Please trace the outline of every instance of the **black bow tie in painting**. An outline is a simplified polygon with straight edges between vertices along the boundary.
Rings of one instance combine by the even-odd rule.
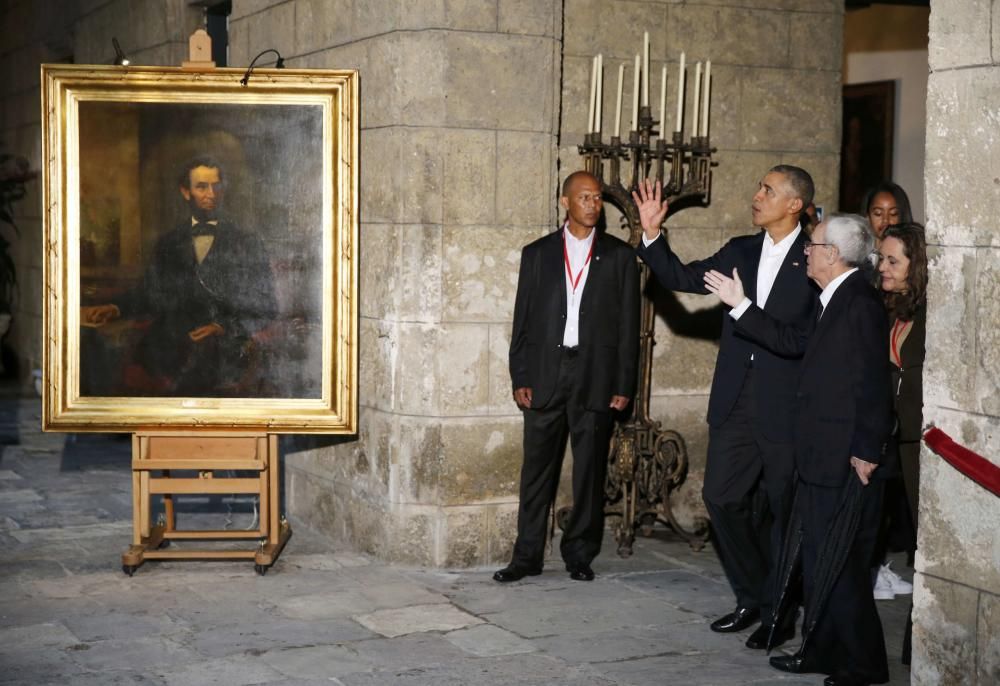
[[[217,226],[209,223],[197,222],[191,226],[192,236],[211,236],[215,234],[217,230]]]

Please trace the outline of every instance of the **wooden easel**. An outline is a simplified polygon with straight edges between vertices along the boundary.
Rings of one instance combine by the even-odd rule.
[[[147,559],[254,559],[256,573],[263,575],[276,560],[291,534],[289,523],[279,516],[279,458],[276,434],[211,432],[136,432],[132,441],[133,514],[133,543],[122,556],[123,571],[130,576]],[[175,494],[257,494],[259,502],[259,527],[251,530],[181,530],[176,528],[173,498]],[[235,550],[231,549],[163,549],[171,540],[235,540],[256,540],[260,543],[252,549]],[[151,525],[151,500],[154,495],[162,495],[166,514],[161,524]],[[217,477],[215,472],[225,470],[255,471],[256,477]],[[172,476],[171,471],[197,471],[197,477]]]

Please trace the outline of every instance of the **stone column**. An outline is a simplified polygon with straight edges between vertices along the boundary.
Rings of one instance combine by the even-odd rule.
[[[1000,461],[1000,233],[997,222],[1000,211],[1000,3],[989,0],[934,0],[931,5],[926,184],[927,229],[931,255],[926,363],[924,369],[924,418],[997,465]],[[919,534],[913,618],[914,622],[912,677],[913,684],[988,684],[1000,680],[1000,499],[969,480],[925,447],[921,455]]]
[[[295,1],[282,3],[234,2],[231,29],[233,62],[242,63],[267,46],[280,49],[289,67],[358,68],[361,74],[361,139],[360,432],[357,440],[292,452],[286,459],[286,501],[293,517],[388,560],[427,565],[466,566],[499,561],[509,555],[517,504],[521,419],[510,397],[507,350],[520,247],[549,230],[553,221],[554,167],[557,115],[560,2],[473,0],[443,3],[430,0],[402,3]]]

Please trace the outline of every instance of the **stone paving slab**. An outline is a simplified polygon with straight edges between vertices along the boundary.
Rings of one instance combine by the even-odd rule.
[[[0,684],[63,685],[271,684],[275,686],[434,685],[640,686],[646,684],[749,684],[781,686],[822,683],[822,676],[789,676],[771,669],[762,653],[744,648],[746,633],[722,636],[708,630],[709,621],[732,607],[732,595],[711,545],[698,552],[667,531],[636,540],[632,557],[619,559],[609,535],[594,566],[598,578],[588,584],[570,580],[559,559],[548,559],[544,574],[505,586],[491,581],[493,569],[443,570],[394,567],[335,544],[293,521],[294,536],[267,576],[257,576],[250,561],[178,561],[145,563],[131,579],[120,572],[120,556],[131,540],[129,442],[118,437],[41,435],[37,428],[38,404],[0,399],[0,544],[6,553],[0,567]],[[909,597],[878,604],[886,629],[894,685],[908,682],[908,670],[895,662]],[[233,521],[234,528],[253,518],[241,505],[218,498],[186,504],[191,522]]]
[[[281,674],[266,664],[242,656],[228,659],[223,658],[211,659],[191,664],[176,671],[163,675],[164,681],[168,686],[211,686],[221,684],[238,684],[242,685],[271,684],[282,678]]]
[[[480,624],[483,620],[446,603],[430,605],[419,605],[390,609],[385,609],[355,617],[355,621],[376,633],[389,638],[410,634],[437,631],[448,631]]]
[[[532,642],[522,638],[513,633],[488,624],[483,624],[457,630],[445,634],[445,638],[452,644],[473,655],[481,657],[493,657],[505,655],[514,655],[532,652],[538,650]]]

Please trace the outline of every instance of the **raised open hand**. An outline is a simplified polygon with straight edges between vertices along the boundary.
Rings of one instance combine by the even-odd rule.
[[[647,239],[652,240],[659,235],[661,226],[668,210],[668,205],[666,201],[661,199],[662,190],[660,181],[653,182],[647,178],[639,181],[637,191],[632,192],[633,198],[639,210],[640,222]]]
[[[714,270],[707,271],[703,277],[706,288],[711,292],[716,294],[720,299],[724,303],[730,307],[735,307],[743,301],[745,297],[743,286],[738,274],[738,270],[734,267],[732,279],[721,272]]]

